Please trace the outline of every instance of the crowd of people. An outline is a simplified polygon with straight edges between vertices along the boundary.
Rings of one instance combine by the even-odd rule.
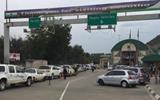
[[[150,72],[149,70],[150,77],[154,77],[156,85],[158,83],[160,83],[160,66],[159,66],[156,64],[150,66]]]

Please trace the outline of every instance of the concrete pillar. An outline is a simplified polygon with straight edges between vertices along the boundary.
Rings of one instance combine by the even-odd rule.
[[[10,48],[9,44],[10,46],[9,37],[9,27],[5,22],[4,27],[4,62],[5,64],[9,64],[9,54],[10,52],[9,53]]]

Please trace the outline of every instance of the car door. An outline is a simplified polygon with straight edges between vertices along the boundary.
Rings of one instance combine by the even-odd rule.
[[[116,80],[117,76],[116,73],[117,75],[117,71],[112,71],[112,73],[110,75],[109,80],[110,84],[116,84]]]
[[[12,84],[17,82],[17,77],[16,79],[17,74],[16,76],[15,66],[9,65],[8,67],[9,71],[8,69],[8,76],[7,74],[8,78],[8,83],[11,83]]]
[[[115,71],[114,73],[115,75],[113,77],[114,80],[114,84],[118,85],[122,82],[121,81],[125,75],[125,72],[123,71]]]
[[[103,79],[106,85],[107,84],[112,84],[113,79],[112,78],[114,74],[114,71],[112,71],[104,75],[104,79]]]
[[[24,73],[23,68],[19,66],[15,66],[16,70],[16,74],[17,82],[20,83],[25,81],[26,74]]]

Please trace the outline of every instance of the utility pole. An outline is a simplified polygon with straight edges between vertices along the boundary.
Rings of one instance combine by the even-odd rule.
[[[8,0],[6,0],[6,12],[8,9]]]
[[[10,28],[8,24],[9,21],[6,19],[6,23],[4,23],[4,63],[7,64],[9,63],[9,56],[10,50],[9,52],[10,48],[9,44],[10,46],[9,41],[9,28]],[[6,0],[6,12],[8,9],[8,0]]]
[[[6,12],[8,9],[8,0],[6,0]],[[6,20],[6,24],[8,22],[7,18]]]

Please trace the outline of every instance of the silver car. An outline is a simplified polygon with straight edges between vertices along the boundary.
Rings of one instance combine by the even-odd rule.
[[[128,70],[134,71],[137,75],[139,80],[138,79],[139,84],[145,84],[149,82],[150,80],[149,75],[146,73],[145,72],[143,68],[141,67],[127,67],[123,69]]]
[[[106,74],[99,76],[98,75],[97,82],[100,86],[101,85],[107,84],[114,85],[121,85],[121,86],[126,88],[127,87],[131,86],[134,87],[138,84],[138,79],[137,75],[134,71],[128,70],[117,69],[112,71],[111,71]]]

